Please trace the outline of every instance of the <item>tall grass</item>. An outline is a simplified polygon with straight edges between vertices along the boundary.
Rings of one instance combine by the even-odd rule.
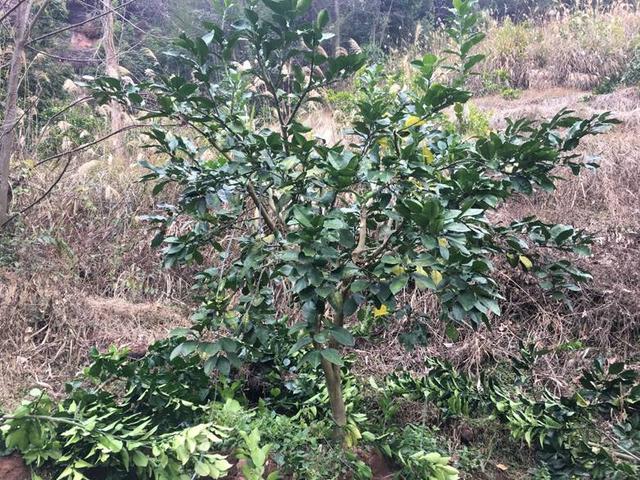
[[[543,20],[527,20],[515,24],[509,20],[499,22],[487,20],[487,38],[481,47],[487,58],[482,67],[482,79],[490,78],[497,72],[504,72],[509,86],[513,88],[542,88],[552,86],[563,86],[582,89],[593,89],[606,82],[622,78],[628,65],[640,43],[640,12],[624,4],[606,11],[596,10],[581,10],[569,12],[554,11]],[[475,88],[483,88],[482,81],[478,81]]]

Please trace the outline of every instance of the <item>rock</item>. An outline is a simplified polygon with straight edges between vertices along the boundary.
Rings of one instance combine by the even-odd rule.
[[[5,480],[28,480],[32,477],[22,458],[18,455],[14,454],[6,457],[0,457],[0,479]]]

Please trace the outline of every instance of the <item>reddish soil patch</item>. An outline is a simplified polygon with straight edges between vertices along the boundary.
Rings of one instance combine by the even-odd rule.
[[[371,468],[373,475],[371,480],[391,480],[394,476],[394,472],[391,468],[388,461],[377,449],[373,449],[362,454],[362,460]]]
[[[20,456],[16,455],[11,455],[6,457],[0,457],[0,479],[5,480],[29,480],[31,476],[29,470]]]
[[[71,38],[70,43],[70,47],[75,50],[93,49],[96,45],[97,41],[94,39],[88,37],[84,32],[74,31]]]

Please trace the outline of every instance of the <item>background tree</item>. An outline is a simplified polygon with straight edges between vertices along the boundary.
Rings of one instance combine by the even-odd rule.
[[[15,139],[15,129],[19,120],[17,115],[18,107],[18,92],[24,69],[25,60],[25,48],[30,26],[30,18],[33,0],[19,0],[13,5],[7,6],[4,14],[0,13],[0,23],[13,14],[14,36],[14,43],[6,86],[6,97],[4,103],[4,115],[2,121],[2,127],[0,131],[0,225],[4,225],[8,218],[9,210],[10,191],[9,176],[11,172],[11,159],[14,153]]]
[[[107,76],[120,79],[120,66],[119,57],[115,41],[115,13],[113,10],[112,0],[102,0],[103,12],[107,14],[102,17],[102,26],[103,30],[102,41],[105,57],[105,72]],[[125,126],[125,114],[118,102],[114,101],[109,104],[109,113],[111,125],[111,132],[118,132]],[[112,137],[111,141],[113,150],[112,153],[114,160],[118,158],[122,159],[126,157],[124,138],[116,135]]]

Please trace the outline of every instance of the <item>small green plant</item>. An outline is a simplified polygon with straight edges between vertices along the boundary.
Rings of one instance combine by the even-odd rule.
[[[462,108],[455,109],[456,119],[456,124],[443,119],[442,122],[444,127],[451,132],[455,132],[468,137],[481,137],[489,135],[491,131],[490,120],[487,114],[473,103],[469,103]]]
[[[630,61],[627,65],[625,70],[621,77],[620,82],[625,85],[629,86],[638,85],[640,84],[640,46],[637,46],[634,51],[632,57]]]
[[[450,457],[445,456],[438,452],[439,442],[430,430],[416,425],[409,425],[402,430],[391,436],[389,442],[382,447],[383,452],[399,464],[401,468],[399,475],[404,480],[420,480],[424,479],[435,480],[458,480],[459,472],[450,465]]]
[[[99,402],[90,403],[72,400],[58,406],[42,392],[34,390],[13,414],[5,417],[5,423],[0,427],[7,449],[18,449],[27,463],[37,466],[48,465],[56,467],[56,479],[83,480],[92,472],[106,470],[123,475],[132,473],[141,478],[152,478],[160,480],[203,478],[222,478],[231,467],[225,456],[211,451],[229,432],[213,424],[202,423],[173,431],[159,431],[152,418]]]
[[[543,465],[538,467],[534,469],[530,472],[530,480],[552,480],[551,474],[546,466]]]
[[[500,94],[504,99],[509,100],[515,100],[519,98],[521,94],[520,90],[508,87],[504,87],[500,92]]]
[[[497,69],[487,72],[482,72],[480,76],[482,84],[482,93],[491,95],[500,92],[506,88],[510,88],[509,83],[509,75],[507,71],[503,69]]]
[[[268,444],[260,446],[261,439],[259,430],[255,428],[248,434],[242,431],[240,432],[243,442],[237,452],[238,458],[244,461],[241,468],[242,473],[246,480],[263,480],[265,475],[269,452],[272,446]],[[266,480],[274,480],[280,477],[277,472],[272,472],[267,475]]]
[[[487,458],[485,453],[473,448],[465,447],[456,452],[458,457],[456,464],[459,468],[461,470],[466,473],[479,472],[484,472],[487,461]]]
[[[531,448],[537,448],[547,468],[555,475],[587,475],[595,479],[617,478],[630,480],[637,477],[640,467],[638,436],[632,433],[640,418],[640,384],[637,373],[620,362],[609,363],[597,357],[591,368],[584,370],[579,378],[581,388],[572,395],[559,397],[548,391],[532,392],[527,390],[527,367],[535,356],[546,355],[546,351],[527,348],[522,350],[523,358],[513,362],[516,381],[502,382],[494,375],[484,375],[479,379],[473,379],[456,371],[444,362],[429,360],[430,371],[425,377],[418,378],[405,374],[388,376],[383,398],[387,404],[399,396],[412,400],[425,400],[438,407],[444,417],[475,416],[492,416],[507,426],[514,439],[525,441]],[[611,436],[598,427],[603,419],[613,423],[615,436]],[[628,422],[616,423],[618,415],[628,416]]]

